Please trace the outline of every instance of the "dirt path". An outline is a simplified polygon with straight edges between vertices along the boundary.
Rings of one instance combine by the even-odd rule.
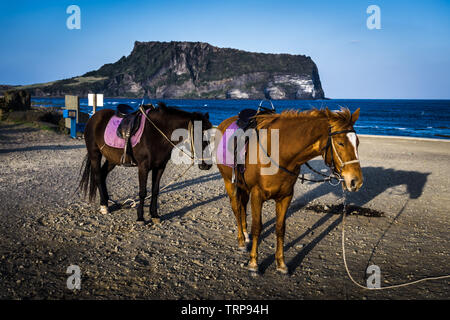
[[[235,220],[219,174],[215,166],[207,172],[194,167],[184,179],[161,193],[159,205],[162,222],[159,226],[135,224],[135,208],[116,208],[109,216],[98,213],[98,203],[90,204],[73,194],[78,182],[78,174],[85,150],[83,141],[21,125],[0,122],[0,298],[59,298],[228,299],[369,299],[380,298],[449,299],[449,280],[433,281],[400,289],[377,292],[358,289],[348,280],[343,265],[340,243],[341,215],[320,209],[335,204],[342,195],[340,189],[326,184],[297,184],[294,199],[288,213],[285,253],[291,276],[281,276],[275,272],[274,256],[275,244],[273,202],[264,205],[263,228],[260,250],[261,275],[256,278],[249,276],[244,266],[248,256],[237,251]],[[354,205],[383,212],[383,217],[350,216],[347,220],[347,247],[349,267],[357,280],[364,284],[366,266],[373,264],[380,266],[382,286],[449,273],[450,241],[448,209],[450,205],[449,142],[361,137],[360,153],[365,180],[364,189],[348,198]],[[116,168],[108,178],[109,193],[113,199],[120,201],[138,194],[137,170],[132,168]],[[73,292],[66,288],[68,265],[78,265],[82,271],[81,290]],[[163,177],[162,186],[183,169],[170,164]],[[313,165],[320,168],[323,161],[313,160]]]

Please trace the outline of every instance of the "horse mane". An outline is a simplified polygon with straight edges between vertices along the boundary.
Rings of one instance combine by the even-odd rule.
[[[348,108],[341,107],[340,111],[329,111],[330,117],[327,113],[327,109],[318,109],[314,108],[310,110],[305,110],[305,111],[289,109],[277,114],[265,114],[259,115],[255,117],[258,124],[257,129],[267,128],[277,120],[292,119],[304,120],[313,119],[318,119],[327,120],[332,127],[345,127],[351,124],[352,114]]]
[[[179,108],[171,106],[167,106],[164,102],[158,102],[158,104],[157,105],[159,110],[165,112],[163,113],[171,114],[186,115],[188,112]]]
[[[177,107],[172,106],[168,106],[163,102],[158,102],[157,106],[159,107],[158,109],[168,115],[176,115],[190,117],[192,116],[192,113],[189,112],[181,109]]]
[[[198,120],[203,119],[203,114],[199,112],[191,112],[172,106],[168,106],[163,102],[158,102],[157,107],[158,105],[158,109],[166,115],[172,115],[179,116],[187,118],[194,119]]]
[[[332,116],[329,120],[329,122],[332,127],[339,128],[345,128],[353,125],[352,118],[352,114],[348,108],[344,107],[340,107],[340,111],[332,112]]]

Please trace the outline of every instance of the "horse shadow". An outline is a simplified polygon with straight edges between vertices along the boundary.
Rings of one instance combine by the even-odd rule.
[[[347,203],[357,206],[362,207],[370,201],[389,189],[401,186],[406,185],[406,192],[401,194],[408,195],[408,199],[418,199],[422,194],[428,178],[431,173],[427,172],[426,173],[414,171],[396,170],[391,168],[375,167],[362,167],[364,182],[363,187],[357,193],[347,193]],[[327,183],[322,183],[313,189],[303,194],[292,202],[286,214],[286,219],[305,207],[310,201],[332,193],[338,197],[342,196],[342,191],[340,186],[334,187]],[[342,221],[342,215],[339,215],[329,226],[318,235],[307,245],[294,256],[287,264],[292,274],[300,265],[304,259],[314,247],[332,231],[337,228]],[[295,239],[285,245],[285,251],[289,250],[310,234],[316,229],[328,222],[337,214],[334,213],[328,213],[322,217],[303,233]],[[263,225],[264,229],[268,227],[262,234],[260,238],[261,240],[267,237],[275,231],[275,217]],[[264,273],[268,267],[276,260],[274,254],[264,259],[260,265],[260,272]],[[324,165],[318,159],[310,163],[315,167],[319,167]],[[394,219],[395,221],[403,212],[403,208]]]
[[[14,124],[16,123],[10,124],[0,123],[0,145],[14,144],[18,144],[21,142],[19,141],[10,135],[20,132],[21,133],[27,133],[34,132],[39,130],[38,128],[28,127],[19,127],[19,124]]]
[[[52,151],[56,151],[78,149],[82,149],[86,147],[83,145],[44,145],[42,146],[32,146],[20,148],[0,149],[0,154],[3,153],[25,152],[36,151],[46,151],[44,150]]]
[[[220,179],[221,175],[218,173],[211,173],[209,174],[203,175],[195,178],[182,181],[173,184],[168,187],[164,190],[159,193],[159,195],[183,189],[190,186],[212,181]],[[199,202],[193,203],[189,206],[167,213],[162,213],[160,217],[162,221],[173,219],[175,217],[181,217],[191,210],[197,207],[202,206],[207,204],[221,199],[226,195],[222,194]],[[124,200],[121,200],[109,206],[110,212],[118,211],[124,208],[120,203]],[[145,207],[150,207],[150,201],[148,200],[145,205]]]
[[[172,219],[176,217],[182,217],[191,210],[193,209],[207,204],[221,199],[225,197],[225,196],[226,195],[222,194],[221,195],[217,195],[213,197],[191,205],[187,207],[182,207],[181,209],[168,213],[165,214],[161,216],[161,220],[164,221]]]
[[[163,190],[160,194],[174,191],[182,189],[190,186],[193,185],[202,183],[217,180],[221,178],[221,177],[220,173],[211,173],[209,174],[203,175],[199,177],[179,182],[169,186],[167,189]]]
[[[221,178],[221,175],[218,173],[212,173],[195,178],[183,181],[170,186],[162,192],[169,192],[174,191],[188,187],[192,185],[196,185],[202,183],[217,180]],[[202,206],[207,204],[221,199],[225,197],[225,195],[221,194],[205,200],[191,204],[190,206],[181,208],[181,209],[168,213],[162,214],[161,218],[163,221],[171,219],[175,217],[181,217],[191,210],[197,207]]]

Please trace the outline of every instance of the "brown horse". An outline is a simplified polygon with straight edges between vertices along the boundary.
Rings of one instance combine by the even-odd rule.
[[[143,212],[145,199],[147,194],[147,182],[149,171],[152,171],[152,194],[150,208],[150,214],[154,223],[160,222],[157,212],[157,202],[160,180],[167,164],[171,157],[171,152],[175,144],[181,141],[171,143],[168,140],[176,129],[187,129],[196,121],[201,121],[202,127],[202,133],[212,127],[208,113],[188,112],[160,103],[156,109],[149,111],[148,116],[152,123],[146,119],[143,133],[141,139],[132,150],[132,154],[137,163],[139,179],[139,204],[137,208],[137,221],[144,222]],[[87,155],[82,168],[82,177],[80,183],[80,187],[86,194],[89,188],[89,199],[94,200],[98,188],[100,196],[101,213],[108,214],[108,202],[109,198],[106,186],[106,178],[108,174],[116,165],[120,165],[124,149],[110,147],[105,144],[104,135],[105,129],[115,110],[104,109],[95,113],[88,121],[84,133],[87,151]],[[209,170],[211,165],[202,160],[197,164],[201,170]],[[208,146],[206,141],[200,144],[203,149]],[[190,150],[197,154],[204,150]],[[101,164],[102,156],[106,160]]]
[[[359,108],[352,115],[348,109],[342,109],[338,112],[333,112],[327,109],[323,110],[314,109],[309,111],[300,112],[294,111],[286,111],[279,114],[268,114],[256,116],[258,133],[262,129],[267,129],[267,137],[260,137],[258,143],[267,146],[267,149],[257,148],[258,155],[256,163],[249,163],[249,157],[248,152],[245,159],[245,170],[240,180],[232,184],[232,167],[221,164],[218,159],[217,166],[224,179],[225,185],[237,223],[239,249],[245,251],[245,243],[250,241],[247,231],[246,212],[247,202],[251,199],[252,227],[251,225],[252,245],[248,269],[253,272],[258,272],[258,242],[262,227],[261,216],[263,202],[273,198],[276,203],[276,235],[277,239],[276,254],[277,271],[285,274],[289,272],[284,260],[284,252],[285,216],[293,196],[294,186],[300,172],[301,165],[314,158],[321,155],[326,163],[338,177],[342,177],[343,188],[349,191],[356,191],[362,186],[363,180],[357,152],[359,141],[353,127],[359,116]],[[271,129],[278,129],[279,141],[278,161],[276,163],[278,169],[274,175],[261,175],[261,169],[273,165],[275,161],[269,157],[270,163],[260,160],[264,158],[263,152],[268,158],[276,145],[271,146]],[[218,127],[222,135],[231,123],[235,122],[237,117],[231,117],[222,122]]]

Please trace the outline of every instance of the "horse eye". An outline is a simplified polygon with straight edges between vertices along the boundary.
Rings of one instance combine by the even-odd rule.
[[[344,143],[340,142],[338,142],[338,146],[339,145],[343,147],[344,145]]]

